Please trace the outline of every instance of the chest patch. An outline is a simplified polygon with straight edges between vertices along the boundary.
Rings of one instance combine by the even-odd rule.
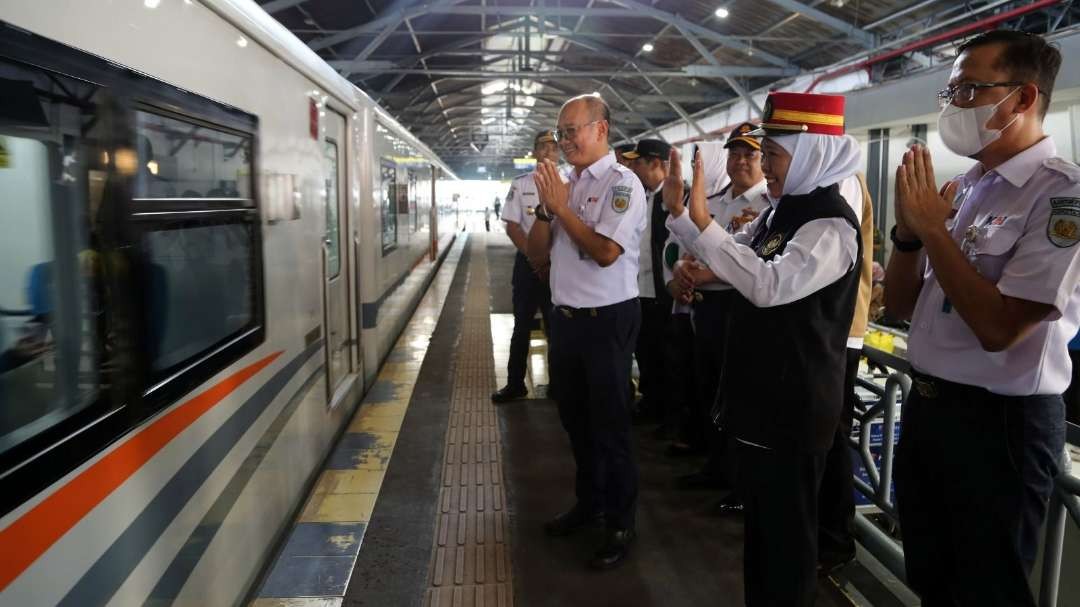
[[[763,257],[771,255],[780,247],[784,240],[785,235],[782,233],[776,233],[766,239],[761,246],[759,255]]]
[[[1052,244],[1060,248],[1066,248],[1071,247],[1080,242],[1080,198],[1067,197],[1056,197],[1049,200],[1052,208],[1047,228],[1047,237]]]
[[[630,186],[620,186],[622,185],[612,187],[612,198],[611,205],[613,210],[618,213],[623,213],[628,209],[630,200],[631,190]]]

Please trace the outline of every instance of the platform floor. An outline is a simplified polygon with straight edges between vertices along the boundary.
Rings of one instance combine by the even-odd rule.
[[[642,478],[638,518],[639,540],[628,562],[615,571],[595,573],[583,566],[601,539],[595,532],[555,539],[544,536],[541,523],[572,503],[573,460],[553,402],[544,398],[547,381],[543,333],[534,331],[529,374],[530,399],[493,407],[488,395],[505,381],[506,352],[512,323],[508,299],[513,250],[504,234],[478,234],[459,242],[388,361],[389,369],[363,403],[344,439],[344,449],[356,447],[352,430],[387,432],[375,457],[355,455],[350,461],[367,461],[380,470],[365,482],[370,494],[352,505],[363,512],[349,513],[348,502],[338,500],[342,518],[362,519],[341,544],[359,544],[351,570],[328,585],[316,568],[290,570],[279,562],[272,565],[256,607],[421,606],[674,606],[743,604],[741,576],[742,520],[711,514],[719,493],[676,491],[673,479],[700,466],[700,461],[668,458],[648,426],[637,429],[636,446]],[[859,562],[836,578],[823,581],[818,605],[911,605],[888,590],[876,574],[873,559],[861,552]],[[294,530],[313,534],[304,513],[319,512],[331,490],[319,481]],[[288,558],[290,544],[288,539],[281,554]]]

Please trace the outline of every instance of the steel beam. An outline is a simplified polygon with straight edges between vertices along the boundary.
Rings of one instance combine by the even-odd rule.
[[[307,45],[315,51],[327,48],[348,41],[365,34],[377,34],[387,29],[394,30],[405,20],[421,16],[428,13],[433,8],[461,3],[467,0],[432,0],[431,4],[399,8],[395,10],[386,11],[365,24],[343,30],[334,34],[312,40]]]
[[[796,0],[768,0],[771,2],[786,9],[804,16],[810,19],[840,32],[844,34],[862,46],[868,48],[874,48],[877,43],[877,37],[873,34],[857,27],[850,23]]]
[[[690,31],[702,38],[712,40],[732,49],[743,52],[753,51],[753,57],[784,68],[799,68],[786,59],[761,50],[754,50],[748,44],[736,38],[725,35],[690,21],[674,13],[662,10],[636,0],[610,0],[612,3],[637,10],[680,29]]]
[[[473,79],[478,80],[501,79],[513,79],[542,80],[556,78],[602,78],[615,77],[632,78],[641,75],[660,78],[682,78],[767,77],[784,77],[799,73],[790,69],[780,68],[740,66],[712,66],[690,65],[682,71],[674,70],[644,70],[640,72],[621,70],[571,70],[564,72],[527,71],[506,71],[457,69],[445,68],[417,69],[393,69],[394,74],[440,76],[451,79]],[[358,63],[353,73],[379,73],[389,71],[383,67],[368,67],[363,63]],[[348,61],[330,61],[329,64],[337,69],[347,69],[354,62]]]

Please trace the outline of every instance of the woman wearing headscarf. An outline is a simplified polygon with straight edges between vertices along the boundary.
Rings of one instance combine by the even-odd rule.
[[[705,208],[702,163],[695,159],[690,211],[669,218],[669,228],[688,245],[698,262],[680,264],[675,275],[687,288],[713,279],[727,282],[738,292],[729,315],[728,353],[720,384],[724,427],[736,441],[736,489],[745,506],[744,579],[746,605],[813,606],[816,593],[818,490],[841,410],[847,340],[856,301],[862,245],[855,213],[840,192],[840,183],[855,174],[862,162],[858,142],[844,134],[842,96],[774,92],[767,100],[763,120],[763,165],[771,207],[734,237],[711,221]]]

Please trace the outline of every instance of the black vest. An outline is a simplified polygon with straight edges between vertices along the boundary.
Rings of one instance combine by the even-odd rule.
[[[741,295],[735,297],[729,316],[728,338],[721,381],[725,426],[734,437],[775,449],[818,454],[826,452],[832,443],[842,409],[847,339],[854,312],[859,281],[859,266],[857,262],[838,280],[804,298],[787,304],[765,308],[756,307]],[[801,196],[784,196],[772,214],[771,224],[761,221],[750,245],[761,259],[770,260],[784,252],[786,245],[801,227],[812,220],[841,217],[853,227],[858,246],[857,260],[862,260],[862,245],[856,216],[835,184]]]
[[[666,220],[669,214],[663,204],[662,190],[652,197],[650,208],[650,234],[642,234],[642,238],[650,238],[650,251],[653,274],[654,290],[661,306],[669,310],[671,306],[671,297],[666,288],[663,276],[664,246],[669,236],[669,231],[666,226]]]

